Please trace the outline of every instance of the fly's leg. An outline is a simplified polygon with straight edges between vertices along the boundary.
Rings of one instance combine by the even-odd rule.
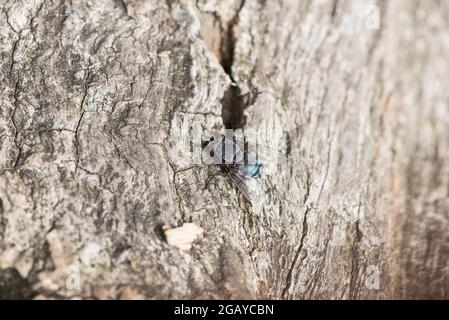
[[[203,189],[204,190],[208,189],[209,185],[212,180],[213,179],[217,177],[218,176],[223,175],[224,172],[223,171],[219,171],[212,174],[209,174],[209,175],[205,182]]]
[[[251,207],[252,203],[249,189],[248,188],[245,184],[244,179],[243,177],[237,174],[229,168],[228,167],[224,167],[229,176],[234,184],[247,201]]]

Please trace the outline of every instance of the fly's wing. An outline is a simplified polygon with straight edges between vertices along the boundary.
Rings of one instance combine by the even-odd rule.
[[[249,203],[252,204],[251,200],[250,191],[249,189],[241,177],[237,176],[231,169],[225,166],[225,170],[228,174],[231,179],[237,188],[242,194]]]
[[[288,157],[284,154],[276,150],[274,146],[270,146],[266,144],[261,143],[258,141],[250,141],[245,139],[239,138],[235,138],[237,144],[243,148],[245,146],[249,150],[254,151],[261,155],[263,155],[265,159],[266,158],[273,157],[273,155],[283,159],[284,160],[288,161]]]
[[[256,211],[260,209],[262,205],[268,201],[284,201],[291,204],[295,204],[289,198],[279,193],[274,186],[270,185],[264,185],[259,179],[255,178],[246,178],[236,172],[233,172],[230,168],[225,167],[228,174],[240,193],[241,193],[248,202]]]
[[[225,166],[226,171],[235,185],[239,191],[252,206],[253,206],[255,202],[259,199],[262,192],[261,185],[254,179],[248,179],[229,168]]]
[[[276,173],[278,167],[282,168],[284,171],[290,164],[288,157],[282,153],[276,150],[276,147],[271,147],[265,144],[254,141],[249,141],[245,139],[236,138],[236,142],[245,152],[248,156],[249,163],[255,159],[250,159],[249,155],[256,154],[257,156],[257,162],[263,165],[263,169],[264,174],[270,175]]]

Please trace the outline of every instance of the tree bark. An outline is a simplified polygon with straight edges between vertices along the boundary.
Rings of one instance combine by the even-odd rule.
[[[354,299],[367,298],[449,298],[449,167],[448,26],[449,6],[446,1],[355,1],[237,0],[159,1],[155,0],[47,1],[0,1],[0,298],[260,298],[287,299],[310,298]],[[255,206],[249,206],[227,176],[217,176],[204,188],[212,168],[192,166],[184,129],[197,123],[206,129],[238,128],[253,129],[263,138],[276,137],[290,161],[273,176],[260,178],[267,195]],[[180,249],[168,239],[167,228],[175,229],[188,223],[196,226],[193,243]]]

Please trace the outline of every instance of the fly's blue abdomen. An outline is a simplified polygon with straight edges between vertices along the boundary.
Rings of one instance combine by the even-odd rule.
[[[258,163],[254,163],[256,164],[249,164],[239,165],[238,168],[238,173],[243,176],[248,177],[256,177],[260,175],[262,164]]]

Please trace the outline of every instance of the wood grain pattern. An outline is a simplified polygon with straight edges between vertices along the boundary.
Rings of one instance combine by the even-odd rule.
[[[449,46],[448,28],[449,5],[444,1],[233,0],[163,1],[154,0],[46,1],[0,1],[0,297],[73,298],[265,298],[286,299],[313,298],[351,299],[364,298],[449,298],[449,100],[447,87]],[[193,166],[186,131],[197,124],[208,130],[241,127],[255,130],[262,138],[279,141],[280,150],[291,159],[275,176],[261,178],[267,196],[250,208],[227,177],[218,174],[205,189],[203,184],[215,169]],[[162,226],[176,227],[192,222],[205,231],[188,252],[167,244]]]

